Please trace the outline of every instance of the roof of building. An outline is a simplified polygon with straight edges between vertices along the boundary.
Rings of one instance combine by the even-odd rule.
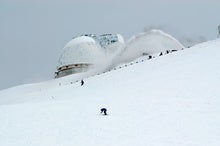
[[[103,57],[104,54],[100,46],[96,42],[93,38],[86,36],[82,36],[75,38],[68,42],[62,50],[61,49],[61,54],[58,63],[58,67],[59,67],[71,64],[84,63],[90,63],[88,64],[95,63],[97,60],[97,58]]]

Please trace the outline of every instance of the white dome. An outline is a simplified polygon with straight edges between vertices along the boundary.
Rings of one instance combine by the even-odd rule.
[[[85,36],[81,36],[73,39],[65,45],[65,46],[61,51],[61,55],[58,62],[58,67],[64,66],[66,65],[83,63],[94,64],[99,61],[96,60],[103,57],[103,52],[99,44],[97,44],[95,40],[93,38]]]
[[[152,54],[162,52],[168,50],[178,50],[184,48],[184,46],[176,39],[170,35],[160,30],[150,30],[150,31],[143,33],[141,33],[131,39],[128,43],[126,48],[127,50],[136,49],[142,50],[150,54]]]
[[[141,56],[144,53],[150,54],[154,54],[162,52],[164,52],[167,50],[179,50],[185,47],[176,39],[170,35],[163,32],[164,31],[158,30],[151,30],[151,31],[138,34],[138,35],[131,38],[126,45],[125,49],[122,55],[123,55],[123,58],[128,58],[128,60],[132,60],[136,58]]]
[[[94,39],[90,37],[85,36],[81,36],[73,39],[64,46],[66,47],[70,47],[76,44],[87,43],[94,43],[95,44],[96,43]]]

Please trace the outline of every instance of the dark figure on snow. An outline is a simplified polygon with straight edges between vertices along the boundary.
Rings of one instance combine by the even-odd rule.
[[[81,86],[85,85],[84,84],[84,81],[82,79],[81,81]]]
[[[107,109],[106,108],[102,108],[101,110],[101,114],[102,113],[105,115],[107,115]]]
[[[149,59],[152,59],[152,57],[153,56],[149,55]]]
[[[166,50],[166,54],[169,54],[169,50]]]
[[[162,51],[159,55],[160,56],[164,55],[163,54]]]

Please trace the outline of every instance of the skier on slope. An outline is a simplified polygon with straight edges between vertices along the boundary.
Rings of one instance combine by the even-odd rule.
[[[82,79],[81,81],[81,86],[85,85],[84,84],[84,81]]]
[[[107,115],[107,109],[106,108],[102,108],[101,110],[101,114],[102,113],[105,115]]]

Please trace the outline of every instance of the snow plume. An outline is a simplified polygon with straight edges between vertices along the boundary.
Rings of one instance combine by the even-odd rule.
[[[107,48],[103,48],[101,55],[97,58],[95,60],[93,64],[94,64],[90,69],[88,72],[87,76],[89,76],[105,72],[112,69],[114,67],[113,63],[116,57],[120,55],[122,51],[125,47],[125,45],[121,43],[113,43],[115,44],[108,45],[108,47]],[[100,52],[96,52],[97,54]]]
[[[184,46],[189,47],[193,46],[200,43],[208,41],[207,40],[207,38],[203,35],[196,35],[198,36],[192,35],[188,36],[188,35],[182,33],[176,28],[170,27],[172,26],[167,26],[163,24],[164,25],[152,25],[144,27],[144,32],[148,32],[154,29],[161,30],[165,32],[169,32],[169,34],[175,34],[175,38],[177,38]]]
[[[146,32],[141,33],[135,36],[134,36],[129,40],[128,41],[124,50],[119,57],[118,55],[115,62],[115,63],[124,62],[128,62],[138,58],[139,57],[143,55],[143,53],[152,55],[157,53],[164,52],[167,50],[178,50],[184,48],[185,48],[179,41],[170,35],[163,32],[163,31],[154,29]]]
[[[111,69],[112,69],[112,61],[114,57],[119,52],[115,52],[115,53],[111,55],[107,55],[104,51],[101,51],[101,54],[97,49],[97,52],[92,52],[95,54],[99,54],[97,58],[94,60],[93,64],[87,72],[80,73],[74,74],[72,75],[71,80],[74,82],[78,80],[85,79],[89,77],[95,76],[96,75],[101,74]],[[68,78],[67,83],[68,85],[69,80]]]

